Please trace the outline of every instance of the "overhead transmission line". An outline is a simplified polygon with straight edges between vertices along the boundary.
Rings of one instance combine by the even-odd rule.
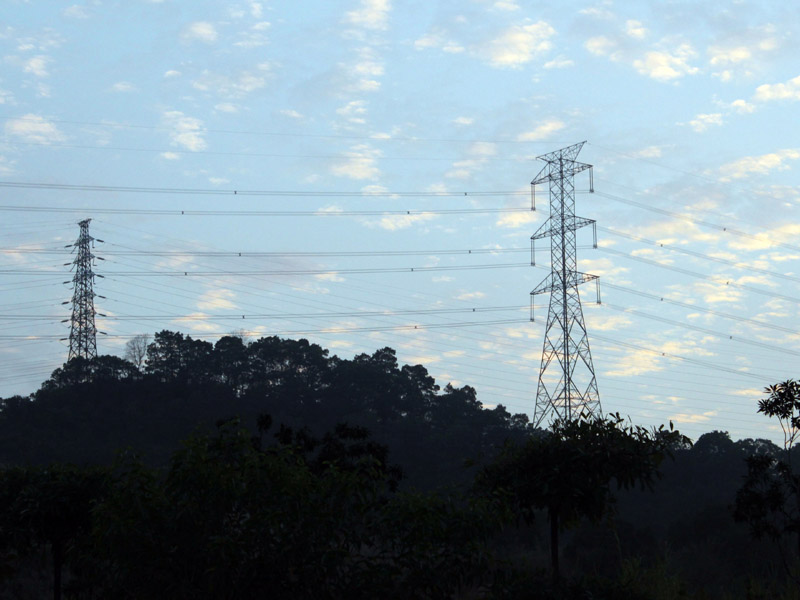
[[[717,276],[713,276],[707,275],[679,267],[662,263],[658,261],[630,254],[610,248],[600,246],[599,250],[622,257],[654,266],[660,268],[669,270],[693,277],[703,279],[718,284],[744,290],[749,292],[771,297],[789,301],[795,303],[800,303],[800,298],[769,291],[742,284]]]
[[[377,198],[411,197],[436,198],[463,197],[517,196],[529,196],[529,190],[473,191],[458,190],[452,191],[388,191],[376,190],[372,191],[290,190],[253,190],[210,188],[192,188],[102,185],[82,184],[70,184],[43,182],[29,182],[1,181],[0,188],[13,188],[70,191],[161,194],[180,195],[216,195],[295,197],[312,197]]]
[[[233,271],[228,270],[210,271],[194,271],[190,270],[170,271],[105,271],[103,276],[174,277],[236,276],[256,276],[260,275],[273,276],[298,275],[330,275],[356,273],[364,274],[369,273],[403,273],[471,270],[485,270],[530,267],[529,263],[508,263],[506,264],[491,264],[447,266],[396,267],[376,268],[338,269],[305,269]],[[50,271],[30,269],[0,269],[0,274],[33,275],[48,275],[64,274],[59,271]]]
[[[513,248],[505,248],[443,249],[419,250],[384,250],[362,251],[246,251],[223,251],[177,250],[173,251],[163,250],[104,250],[104,257],[117,256],[146,256],[169,257],[269,257],[277,258],[290,257],[347,257],[428,256],[519,253],[527,253],[531,250],[525,247]],[[51,254],[64,255],[63,249],[48,249],[34,248],[28,249],[0,248],[0,253],[27,254]],[[108,243],[109,246],[125,248],[123,245]]]
[[[447,142],[472,144],[479,142],[504,143],[522,145],[538,144],[548,146],[558,142],[521,140],[517,138],[488,139],[438,138],[430,138],[414,136],[395,136],[387,137],[378,134],[368,135],[308,133],[250,130],[232,130],[208,128],[204,128],[202,132],[255,136],[265,136],[330,139],[346,139],[369,140],[384,142],[390,141],[411,142]],[[173,131],[173,127],[162,125],[148,125],[111,122],[96,122],[79,120],[49,119],[51,123],[73,125],[106,127],[112,129],[122,128],[164,131]],[[5,116],[0,116],[0,120],[29,121],[40,121],[24,115],[19,117]]]
[[[359,317],[367,318],[374,317],[385,317],[415,315],[425,315],[514,311],[528,310],[528,306],[491,306],[487,307],[422,309],[371,311],[355,311],[316,313],[254,313],[236,314],[230,313],[222,314],[182,315],[168,314],[154,315],[150,314],[142,315],[115,315],[108,317],[114,320],[157,320],[178,319],[187,321],[196,320],[227,319],[241,320],[264,319],[305,319]],[[34,315],[16,314],[12,315],[0,314],[0,321],[7,320],[37,320],[60,319],[63,315]]]
[[[665,249],[670,251],[687,255],[731,266],[741,270],[745,270],[778,278],[796,282],[800,282],[800,277],[789,275],[775,271],[760,268],[746,264],[741,261],[731,260],[716,256],[711,255],[648,239],[626,232],[601,226],[597,226],[598,229],[616,236],[622,237],[645,244]]]
[[[416,216],[470,214],[493,214],[530,212],[529,207],[495,208],[420,209],[407,209],[399,210],[393,209],[371,210],[329,210],[321,209],[313,211],[296,211],[278,210],[274,211],[260,210],[221,210],[169,209],[148,209],[87,207],[17,206],[0,205],[0,212],[49,212],[135,215],[196,216],[216,216],[249,217],[257,216],[272,217],[340,217],[363,216]]]

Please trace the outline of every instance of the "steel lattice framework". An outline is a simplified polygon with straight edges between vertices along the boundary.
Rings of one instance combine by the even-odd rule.
[[[531,293],[531,320],[533,320],[533,299],[538,294],[551,293],[539,375],[533,423],[537,428],[551,414],[557,419],[572,419],[601,413],[599,395],[578,288],[580,284],[596,280],[598,304],[600,302],[598,277],[577,271],[576,230],[592,224],[596,248],[596,225],[594,220],[575,216],[575,197],[574,176],[586,170],[592,175],[591,166],[575,160],[585,142],[577,144],[537,157],[546,164],[532,182],[532,207],[535,211],[535,185],[549,183],[550,217],[531,237],[532,249],[532,264],[535,264],[535,240],[551,237],[551,272]]]
[[[91,250],[95,239],[89,233],[90,218],[79,222],[80,232],[78,239],[72,246],[75,258],[72,264],[74,269],[73,284],[72,310],[68,360],[78,357],[89,359],[97,356],[94,298],[93,283],[96,275],[92,269],[95,257]]]

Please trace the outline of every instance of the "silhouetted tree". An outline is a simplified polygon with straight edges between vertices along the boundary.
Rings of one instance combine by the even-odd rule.
[[[140,371],[144,368],[147,351],[150,341],[150,334],[140,334],[135,336],[126,342],[123,358],[135,365]]]
[[[68,465],[52,465],[48,467],[17,467],[0,470],[0,550],[12,549],[21,556],[46,548],[50,551],[52,559],[54,599],[59,600],[62,592],[62,571],[80,537],[88,534],[91,528],[91,512],[94,506],[101,498],[105,489],[107,473],[101,469],[82,469]]]
[[[658,476],[658,466],[669,452],[673,441],[684,437],[671,428],[654,430],[628,424],[618,415],[555,422],[550,431],[536,433],[521,444],[509,443],[498,458],[480,472],[476,482],[479,489],[505,493],[519,517],[528,522],[532,521],[536,510],[546,510],[550,531],[551,564],[554,580],[559,578],[559,530],[584,517],[596,522],[610,509],[613,498],[612,485],[619,489],[628,489],[637,485],[650,490]]]
[[[775,453],[761,447],[761,452],[747,457],[747,476],[736,497],[734,518],[750,525],[751,533],[757,538],[765,536],[777,543],[782,550],[785,536],[795,536],[795,562],[800,555],[800,477],[792,463],[793,447],[800,434],[800,383],[791,380],[767,387],[764,392],[770,395],[758,402],[758,412],[778,419],[784,433],[784,452]],[[789,559],[784,553],[784,564],[788,573],[793,574]]]
[[[213,372],[212,355],[213,345],[207,341],[193,339],[180,333],[164,330],[155,334],[153,342],[147,347],[147,354],[145,372],[152,375],[165,382],[174,381],[199,383],[210,380]]]
[[[108,598],[250,598],[269,597],[279,599],[354,598],[451,598],[461,587],[475,581],[488,581],[489,563],[485,540],[495,521],[485,504],[459,505],[447,499],[421,495],[394,495],[396,475],[386,461],[387,449],[370,441],[363,429],[342,426],[318,440],[305,431],[280,427],[274,444],[258,444],[234,421],[227,421],[214,436],[195,435],[177,452],[163,477],[129,456],[121,458],[108,495],[95,511],[95,554],[105,559],[94,574],[97,588]],[[262,435],[269,426],[269,419],[261,419]]]
[[[89,359],[78,357],[74,357],[62,366],[53,371],[50,378],[42,384],[42,389],[68,388],[82,384],[101,382],[130,381],[140,378],[140,374],[136,366],[126,360],[113,355],[100,355]]]

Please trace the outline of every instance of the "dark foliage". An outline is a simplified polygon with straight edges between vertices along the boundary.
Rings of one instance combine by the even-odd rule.
[[[797,537],[797,480],[791,468],[793,454],[765,440],[731,440],[726,432],[714,431],[701,436],[693,447],[667,430],[646,432],[651,453],[609,431],[533,431],[525,415],[512,415],[502,406],[484,409],[474,388],[437,384],[422,365],[399,365],[391,347],[344,360],[305,340],[221,338],[214,345],[174,332],[155,333],[140,365],[111,356],[73,361],[56,370],[33,396],[0,399],[1,509],[0,598],[42,598],[62,570],[65,593],[73,598],[161,597],[149,586],[179,572],[182,587],[171,587],[172,597],[227,597],[228,590],[246,598],[258,586],[271,585],[278,597],[303,597],[302,580],[321,597],[616,598],[788,598],[784,562],[793,560]],[[779,419],[792,443],[799,413],[795,383],[772,386],[759,410]],[[494,487],[515,498],[519,527],[503,527],[502,494],[478,501],[465,494],[481,467],[494,463]],[[560,539],[562,580],[554,585],[546,572],[553,521]],[[254,574],[243,565],[263,565],[267,558],[289,575],[264,567]],[[655,475],[660,456],[672,453],[676,460],[660,463],[661,479]],[[23,581],[44,581],[36,591],[25,591]],[[153,582],[136,580],[142,572],[152,573]],[[309,566],[323,564],[324,578]],[[317,587],[332,582],[328,595]],[[82,467],[50,466],[54,461]],[[129,449],[114,463],[117,450]]]

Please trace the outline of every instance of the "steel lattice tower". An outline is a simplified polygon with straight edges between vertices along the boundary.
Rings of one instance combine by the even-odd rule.
[[[75,258],[72,264],[74,268],[73,287],[71,326],[69,340],[69,348],[68,361],[76,357],[91,359],[97,356],[94,298],[93,283],[96,275],[92,269],[95,257],[91,251],[95,239],[89,233],[90,218],[79,222],[80,233],[76,242],[68,246],[72,246]]]
[[[531,293],[531,320],[533,320],[533,300],[536,295],[549,292],[550,300],[539,375],[533,423],[537,428],[552,412],[557,419],[572,419],[601,413],[599,395],[578,288],[581,283],[597,281],[597,301],[600,302],[598,277],[577,271],[576,230],[588,225],[593,226],[596,247],[596,221],[575,216],[574,176],[582,171],[591,170],[591,165],[574,161],[586,142],[582,142],[538,157],[547,163],[532,182],[532,207],[535,211],[535,185],[547,182],[549,187],[550,217],[531,237],[532,249],[532,264],[535,264],[535,240],[551,237],[551,272]]]

